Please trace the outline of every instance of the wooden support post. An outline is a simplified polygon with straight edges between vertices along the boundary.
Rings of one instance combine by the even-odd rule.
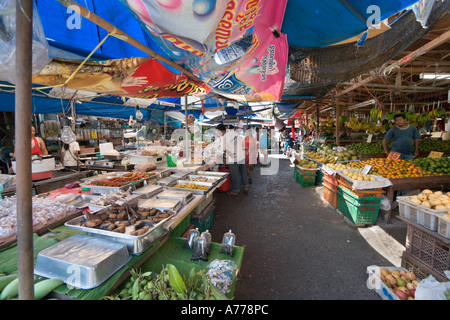
[[[316,122],[317,122],[316,129],[316,139],[320,138],[319,137],[319,130],[320,114],[320,109],[318,105],[316,107],[316,117],[317,115]]]
[[[16,52],[15,79],[16,83],[15,100],[15,140],[16,168],[17,226],[18,270],[19,283],[18,296],[20,300],[34,300],[33,224],[32,209],[31,142],[31,125],[32,111],[31,107],[32,81],[32,32],[33,0],[23,0],[16,3]]]
[[[339,101],[340,100],[336,99],[335,104],[335,108],[336,126],[336,145],[339,146],[340,144],[340,125],[339,121],[340,113],[340,108]]]

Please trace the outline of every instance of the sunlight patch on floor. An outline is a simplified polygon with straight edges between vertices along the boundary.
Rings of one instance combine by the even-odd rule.
[[[369,245],[390,262],[393,266],[397,267],[401,267],[401,261],[402,255],[406,248],[377,225],[371,227],[365,228],[357,228],[362,237],[366,240]]]

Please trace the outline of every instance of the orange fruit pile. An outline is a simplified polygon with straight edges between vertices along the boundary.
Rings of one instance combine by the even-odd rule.
[[[425,170],[411,162],[407,160],[400,159],[396,160],[384,158],[373,158],[363,161],[355,162],[347,164],[347,166],[352,168],[359,169],[363,169],[366,165],[370,165],[372,168],[369,174],[379,175],[388,179],[429,176],[436,175],[438,174]]]

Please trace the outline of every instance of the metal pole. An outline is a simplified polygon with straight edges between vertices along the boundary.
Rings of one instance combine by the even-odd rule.
[[[186,149],[185,156],[187,162],[190,158],[190,137],[188,129],[188,103],[187,105],[188,97],[186,96],[184,97],[185,103],[184,102],[185,108],[185,133]]]
[[[16,4],[16,52],[15,79],[16,83],[15,100],[15,138],[16,160],[16,186],[17,208],[17,241],[18,253],[19,299],[24,300],[34,300],[33,249],[32,206],[32,198],[31,157],[31,120],[32,114],[31,110],[32,68],[32,27],[33,5],[32,0],[22,0]]]

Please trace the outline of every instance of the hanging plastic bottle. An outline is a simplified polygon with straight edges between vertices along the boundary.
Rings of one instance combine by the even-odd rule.
[[[235,236],[230,229],[229,232],[225,233],[222,240],[222,243],[220,251],[222,253],[224,253],[232,257],[233,257],[233,252],[235,241]]]
[[[206,240],[206,251],[208,255],[210,254],[211,240],[212,238],[210,233],[209,230],[207,230],[201,233],[201,237],[204,237]]]
[[[184,248],[186,248],[192,250],[193,248],[194,240],[195,238],[200,236],[200,234],[198,230],[198,228],[194,229],[191,229],[188,234],[187,238],[184,244]]]
[[[207,249],[206,251],[207,244],[207,240],[204,236],[199,236],[194,239],[193,248],[192,250],[193,252],[191,259],[191,261],[201,260],[206,261],[207,261]]]

